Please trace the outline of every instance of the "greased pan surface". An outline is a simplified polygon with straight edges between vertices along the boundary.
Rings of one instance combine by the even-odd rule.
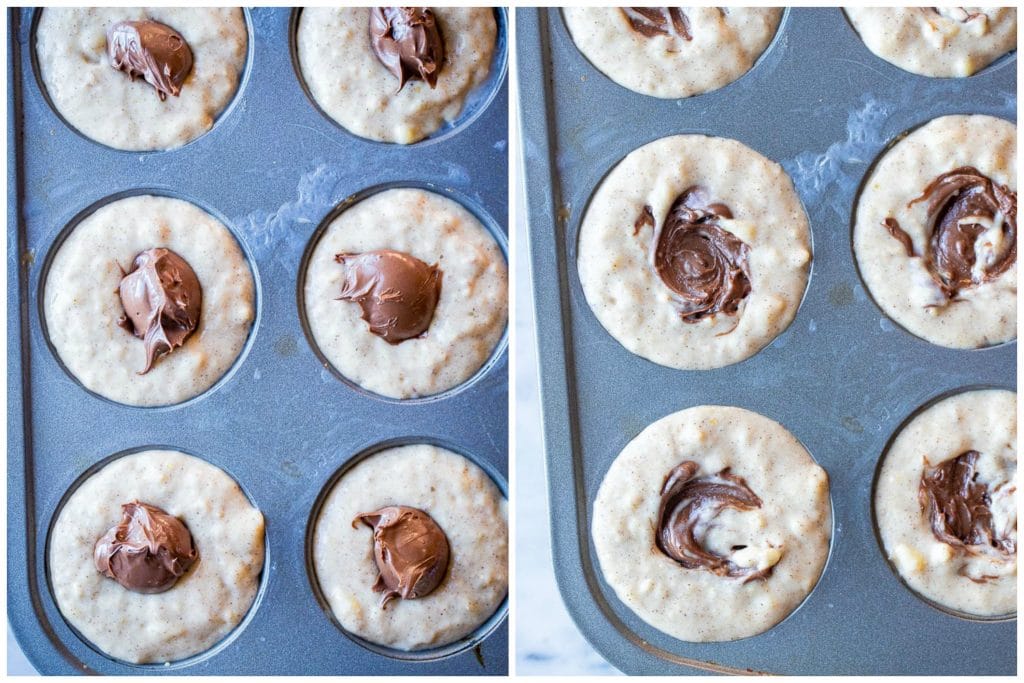
[[[862,179],[879,153],[898,135],[944,113],[989,114],[1016,121],[1016,54],[967,79],[928,79],[901,71],[868,52],[839,9],[788,9],[772,45],[749,73],[721,90],[683,100],[658,100],[619,87],[594,68],[574,46],[559,9],[518,10],[517,32],[523,138],[538,335],[543,409],[556,574],[567,607],[586,637],[615,666],[631,674],[673,674],[703,671],[802,674],[1012,674],[1016,669],[1016,619],[988,622],[962,619],[931,607],[907,589],[889,565],[876,539],[871,500],[876,466],[891,436],[919,407],[944,394],[975,386],[1016,387],[1016,342],[982,350],[960,351],[936,347],[904,331],[876,307],[858,274],[851,246],[851,216]],[[735,405],[762,413],[787,427],[829,473],[833,510],[832,549],[821,580],[802,606],[776,627],[760,635],[733,642],[700,644],[677,641],[640,621],[606,585],[596,561],[590,533],[593,500],[606,471],[623,447],[650,423],[677,410],[701,404]],[[604,330],[585,301],[576,266],[576,241],[588,201],[606,174],[629,152],[655,139],[682,132],[735,138],[784,166],[793,179],[811,221],[814,256],[806,295],[792,325],[763,351],[742,363],[711,371],[680,371],[658,366],[627,351]]]
[[[319,112],[304,92],[290,51],[295,12],[286,8],[248,9],[250,54],[237,97],[208,134],[170,152],[126,153],[89,141],[65,125],[47,103],[33,70],[31,33],[36,10],[10,10],[9,69],[8,344],[8,617],[29,659],[42,673],[309,674],[506,674],[508,641],[505,605],[467,641],[432,652],[401,654],[361,645],[337,628],[314,592],[307,542],[311,513],[336,473],[363,453],[388,445],[424,441],[446,446],[475,460],[507,491],[507,354],[503,340],[485,369],[460,388],[433,399],[405,402],[382,399],[347,385],[321,363],[306,336],[298,305],[298,276],[306,247],[324,218],[341,202],[387,186],[420,186],[458,200],[481,218],[505,249],[507,205],[507,20],[499,8],[499,45],[490,84],[496,92],[490,103],[479,101],[468,126],[409,147],[368,142],[347,133]],[[266,518],[266,562],[259,595],[247,618],[226,641],[209,652],[169,666],[137,666],[115,661],[91,648],[68,627],[56,607],[47,580],[45,543],[59,503],[79,477],[112,454],[160,444],[195,454],[222,468],[237,480]],[[257,286],[257,316],[246,350],[218,387],[174,408],[144,409],[121,406],[86,392],[62,367],[47,343],[41,324],[40,290],[48,254],[69,222],[86,209],[114,196],[141,191],[186,198],[213,213],[232,230],[250,259]]]

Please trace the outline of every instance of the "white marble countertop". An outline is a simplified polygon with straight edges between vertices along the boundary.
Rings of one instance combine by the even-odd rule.
[[[552,563],[546,476],[538,383],[533,301],[525,218],[526,208],[520,179],[516,188],[517,222],[513,229],[514,250],[517,256],[514,277],[516,292],[515,326],[516,382],[516,448],[515,459],[516,481],[516,637],[515,670],[518,675],[589,675],[618,673],[585,640],[567,612],[556,585]]]
[[[7,649],[7,675],[32,675],[37,674],[36,670],[27,659],[16,640],[13,633],[10,628],[10,624],[8,622]]]

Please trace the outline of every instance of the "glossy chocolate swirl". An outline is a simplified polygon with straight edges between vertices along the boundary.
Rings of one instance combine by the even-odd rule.
[[[159,508],[137,501],[122,505],[122,520],[97,541],[94,547],[94,562],[97,570],[131,591],[141,593],[159,593],[171,589],[198,559],[198,554],[189,531],[182,521]]]
[[[921,257],[931,277],[949,299],[954,299],[961,290],[995,279],[1015,264],[1017,251],[1016,218],[1017,205],[1016,193],[1004,185],[997,184],[972,167],[961,167],[939,176],[929,184],[921,195],[908,203],[908,207],[927,200],[927,216],[926,231],[928,242]],[[989,232],[989,226],[999,226],[1002,249],[993,251],[991,261],[977,268],[977,241]],[[894,217],[886,217],[882,223],[891,236],[900,241],[909,258],[917,255],[911,238]]]
[[[145,374],[150,370],[157,356],[168,353],[181,346],[199,325],[202,302],[202,290],[196,274],[185,260],[173,251],[163,248],[152,248],[138,254],[133,261],[132,270],[123,276],[118,290],[125,315],[116,321],[119,325],[144,341],[146,353],[146,364],[140,374]]]
[[[400,91],[408,80],[419,78],[434,88],[445,60],[445,44],[433,12],[427,8],[395,7],[375,7],[370,10],[369,30],[371,46],[379,61],[398,78]]]
[[[719,219],[732,219],[731,209],[719,202],[711,202],[707,190],[696,185],[688,189],[675,200],[658,235],[654,256],[654,267],[663,282],[676,296],[682,321],[694,323],[720,312],[730,315],[736,315],[742,302],[752,292],[748,260],[749,248],[743,241],[718,225]],[[654,218],[649,206],[635,224],[635,231]]]
[[[172,28],[156,21],[121,21],[110,26],[106,33],[108,54],[111,66],[126,73],[132,80],[140,76],[155,89],[162,102],[168,95],[179,96],[183,84],[193,67],[193,56],[190,48],[182,36]]]
[[[448,540],[442,529],[426,512],[406,506],[388,506],[373,512],[359,514],[353,522],[354,527],[360,522],[373,529],[373,553],[378,572],[378,576],[372,588],[374,592],[382,592],[380,604],[382,609],[394,598],[411,599],[422,598],[435,590],[445,577],[450,557]]]
[[[703,536],[715,517],[724,509],[729,507],[742,511],[760,508],[763,502],[746,484],[744,479],[731,473],[728,467],[713,476],[695,477],[700,466],[694,461],[683,461],[668,474],[662,489],[655,537],[657,546],[664,554],[684,567],[709,571],[719,576],[743,579],[743,583],[768,577],[774,567],[759,568],[739,566],[728,558],[708,551],[702,546]]]
[[[997,536],[993,528],[990,493],[986,484],[977,482],[976,462],[980,454],[976,451],[970,450],[932,467],[926,461],[919,485],[919,500],[922,510],[927,513],[933,534],[939,541],[970,554],[995,551],[1004,556],[1016,555],[1016,543],[1014,539]]]
[[[431,324],[441,291],[442,272],[436,264],[430,265],[406,253],[390,250],[377,250],[358,254],[350,253],[337,254],[334,259],[343,267],[343,280],[340,300],[358,303],[362,310],[362,319],[368,323],[371,332],[393,345],[423,335]]]
[[[687,41],[691,41],[690,24],[688,17],[681,7],[627,7],[621,9],[632,29],[632,30],[648,38],[654,37],[659,35],[680,38]]]

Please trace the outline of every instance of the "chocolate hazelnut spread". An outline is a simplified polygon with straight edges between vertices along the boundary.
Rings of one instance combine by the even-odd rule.
[[[198,559],[198,554],[189,531],[182,521],[159,508],[137,501],[122,505],[123,516],[121,521],[96,542],[94,549],[94,562],[97,570],[129,590],[140,593],[160,593],[171,589]]]
[[[661,35],[680,38],[687,41],[691,41],[690,22],[682,7],[626,7],[621,9],[633,30],[648,38]]]
[[[731,473],[728,467],[711,476],[695,477],[700,466],[694,461],[683,461],[668,474],[662,489],[655,537],[657,546],[664,554],[684,567],[709,571],[719,576],[743,579],[743,583],[768,577],[772,571],[772,566],[761,569],[738,565],[729,558],[708,551],[702,545],[702,537],[717,515],[724,509],[729,507],[743,511],[760,508],[763,502],[747,485],[744,479]]]
[[[654,228],[656,227],[656,222],[654,218],[652,209],[649,205],[645,205],[634,223],[634,236],[638,235],[641,229],[647,226]]]
[[[370,9],[369,32],[372,49],[382,64],[398,78],[400,91],[408,80],[419,78],[434,88],[445,59],[445,44],[434,14],[429,8],[393,7],[376,7]]]
[[[710,201],[708,193],[704,188],[697,186],[688,189],[677,198],[657,235],[654,256],[654,268],[667,287],[675,294],[682,320],[690,324],[720,312],[734,316],[751,289],[748,259],[749,247],[741,239],[717,225],[719,220],[733,218],[731,210],[724,204]],[[634,225],[636,232],[644,224],[654,224],[650,206],[646,206]]]
[[[891,236],[901,242],[909,258],[920,256],[931,277],[949,299],[954,299],[961,290],[995,279],[1016,262],[1016,194],[1006,186],[997,184],[973,167],[961,167],[939,176],[929,184],[921,195],[908,203],[908,207],[927,200],[926,243],[923,254],[917,254],[911,238],[893,217],[885,218],[882,223]],[[996,226],[1000,231],[1001,249],[993,248],[991,260],[977,268],[977,242],[990,231],[990,226]]]
[[[990,493],[986,484],[977,481],[976,465],[979,455],[977,451],[970,450],[932,467],[926,462],[921,476],[918,497],[922,510],[927,513],[934,536],[940,541],[970,554],[995,551],[1004,556],[1016,555],[1016,544],[1014,539],[998,537],[993,529]]]
[[[146,364],[140,375],[150,371],[157,356],[168,353],[181,346],[199,325],[202,302],[202,290],[197,277],[189,264],[176,253],[164,248],[152,248],[139,253],[134,259],[131,271],[124,274],[118,290],[125,314],[116,323],[144,341],[146,352]]]
[[[406,253],[386,249],[355,254],[351,253],[336,254],[335,259],[344,269],[340,300],[358,303],[362,310],[362,319],[368,323],[370,331],[391,344],[398,344],[408,339],[421,336],[430,326],[440,295],[443,271],[436,264],[432,266]]]
[[[388,506],[373,512],[359,514],[353,522],[354,527],[360,522],[373,529],[373,549],[375,562],[379,573],[372,590],[382,593],[380,604],[383,610],[393,598],[414,599],[421,598],[433,592],[446,576],[450,555],[448,540],[442,529],[426,512],[406,506]]]
[[[182,86],[193,66],[193,56],[190,48],[182,36],[172,28],[156,21],[145,20],[141,21],[120,21],[109,27],[106,33],[108,54],[111,66],[126,73],[132,80],[140,76],[154,88],[162,102],[168,95],[179,96]]]

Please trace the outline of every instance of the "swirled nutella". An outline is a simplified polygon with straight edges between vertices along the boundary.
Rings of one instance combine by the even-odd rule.
[[[139,253],[134,259],[131,271],[125,274],[118,287],[124,314],[116,323],[144,341],[146,352],[146,364],[140,374],[149,372],[157,356],[168,353],[181,346],[199,325],[202,302],[202,290],[196,274],[188,263],[173,251],[163,248],[152,248]]]
[[[683,461],[668,474],[662,489],[658,517],[656,544],[663,553],[686,568],[709,571],[719,576],[743,579],[744,583],[752,580],[765,578],[771,574],[774,564],[762,568],[739,565],[730,558],[707,550],[702,545],[702,536],[722,510],[726,508],[747,511],[762,507],[762,501],[747,485],[743,478],[733,474],[726,468],[712,476],[696,477],[700,465],[692,461]],[[733,550],[744,550],[743,546]]]
[[[970,450],[934,466],[926,465],[921,476],[919,491],[919,499],[922,509],[928,516],[932,532],[936,539],[961,551],[972,554],[996,553],[1010,560],[1016,553],[1016,539],[1010,536],[1009,529],[993,529],[993,515],[990,508],[992,501],[988,485],[982,481],[978,481],[976,469],[979,452]]]
[[[722,202],[712,202],[706,189],[696,186],[685,190],[673,204],[660,230],[656,232],[656,244],[654,252],[654,268],[664,284],[674,293],[682,320],[688,323],[694,323],[720,312],[730,315],[737,314],[742,303],[751,291],[751,285],[748,260],[749,247],[740,239],[720,226],[720,219],[733,219],[732,211]],[[651,208],[646,206],[634,225],[635,233],[645,224],[655,225]]]
[[[886,556],[907,586],[924,598],[956,612],[979,616],[1006,616],[1017,611],[1017,461],[1016,394],[1003,390],[988,389],[963,392],[943,399],[921,411],[897,432],[883,459],[876,480],[874,496],[875,519]]]
[[[592,536],[600,571],[619,599],[650,625],[678,639],[693,642],[730,641],[766,631],[795,609],[813,588],[827,559],[831,526],[828,477],[792,435],[779,424],[755,413],[727,406],[697,406],[666,416],[648,426],[624,448],[605,473],[592,506]]]
[[[97,570],[130,591],[141,593],[159,593],[171,589],[198,559],[198,554],[189,531],[182,521],[157,507],[136,501],[122,505],[123,516],[121,521],[95,543],[94,560]]]
[[[360,522],[373,529],[374,558],[379,573],[371,590],[382,593],[380,605],[383,610],[391,600],[400,597],[407,600],[422,598],[434,591],[445,578],[450,558],[449,544],[443,530],[426,512],[408,506],[388,506],[372,512],[359,514],[353,522],[353,527]]]
[[[445,58],[445,44],[433,12],[428,8],[394,7],[377,7],[370,10],[369,30],[372,49],[377,58],[399,79],[399,91],[409,79],[421,79],[434,89]]]
[[[336,254],[335,259],[345,270],[340,300],[358,303],[362,310],[362,319],[368,323],[370,331],[393,345],[425,334],[430,325],[440,296],[442,272],[436,264],[430,265],[406,253],[385,249],[355,254],[351,253]]]
[[[689,18],[682,7],[626,7],[621,9],[627,19],[632,30],[646,37],[664,36],[673,37],[688,41],[692,40]]]
[[[1012,122],[986,115],[941,116],[908,133],[880,156],[864,183],[857,203],[853,239],[854,251],[861,276],[877,305],[896,323],[929,342],[951,348],[979,348],[1005,342],[1016,337],[1017,320],[1016,127]]]
[[[179,97],[182,85],[193,68],[193,56],[190,47],[181,35],[171,27],[155,21],[146,20],[142,21],[119,21],[107,29],[107,51],[112,68],[125,72],[132,80],[140,76],[155,89],[161,102],[169,95]]]
[[[927,186],[922,194],[908,203],[908,207],[927,200],[927,233],[930,237],[922,253],[916,253],[912,240],[893,216],[886,217],[882,223],[886,230],[901,243],[908,257],[920,257],[933,278],[948,299],[955,299],[961,290],[997,278],[1016,262],[1016,193],[1006,186],[995,183],[973,167],[960,167],[937,177]]]

